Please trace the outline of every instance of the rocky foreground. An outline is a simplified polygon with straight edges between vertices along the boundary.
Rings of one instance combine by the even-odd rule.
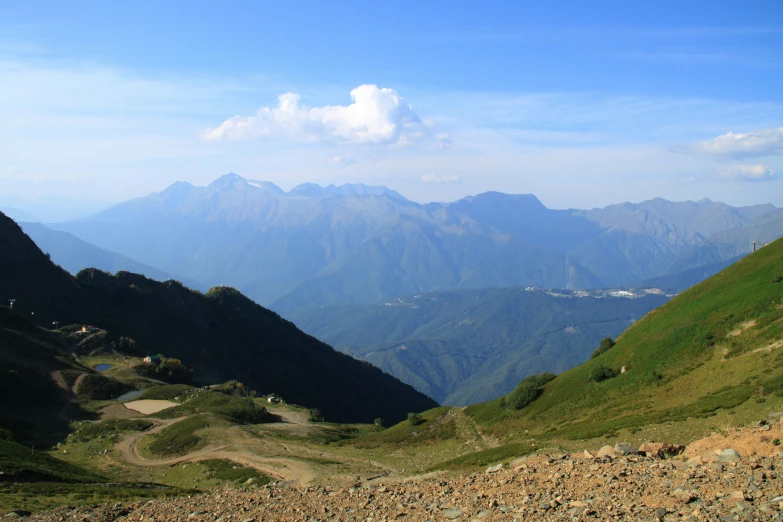
[[[461,477],[417,479],[402,482],[366,483],[344,488],[312,487],[303,488],[287,483],[277,483],[252,491],[229,489],[198,496],[133,504],[59,509],[51,512],[34,515],[32,520],[49,521],[172,521],[177,520],[218,522],[307,521],[463,520],[469,521],[576,520],[755,520],[783,521],[783,451],[778,438],[783,430],[779,423],[772,429],[767,425],[701,441],[693,446],[701,452],[693,457],[688,453],[668,459],[683,448],[658,445],[604,447],[593,454],[534,456],[518,459],[507,466],[493,466],[484,471]],[[745,455],[733,448],[716,446],[733,442]]]

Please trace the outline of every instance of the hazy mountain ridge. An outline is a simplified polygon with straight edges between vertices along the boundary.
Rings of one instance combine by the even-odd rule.
[[[395,296],[450,289],[516,286],[588,288],[620,286],[729,259],[750,250],[751,225],[778,210],[771,205],[733,207],[707,200],[680,203],[656,199],[637,204],[626,203],[593,210],[548,210],[535,196],[489,192],[450,203],[417,204],[386,188],[351,185],[321,187],[306,183],[286,192],[270,183],[246,180],[232,173],[203,188],[180,182],[150,196],[128,201],[88,218],[54,225],[91,243],[155,267],[206,283],[234,285],[256,300],[285,313],[312,305],[375,302]],[[710,255],[688,262],[682,260],[695,245],[714,243]],[[783,220],[764,223],[767,236],[783,234]],[[737,239],[726,243],[720,235],[734,230]]]

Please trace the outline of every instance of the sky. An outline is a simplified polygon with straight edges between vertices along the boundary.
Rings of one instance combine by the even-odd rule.
[[[161,190],[177,180],[204,186],[227,171],[276,184],[287,190],[303,182],[383,184],[418,202],[449,201],[490,190],[535,194],[550,208],[593,208],[623,201],[709,199],[736,205],[783,202],[783,2],[693,1],[685,2],[439,2],[109,2],[12,1],[0,3],[0,203],[51,220],[75,217],[124,200]]]

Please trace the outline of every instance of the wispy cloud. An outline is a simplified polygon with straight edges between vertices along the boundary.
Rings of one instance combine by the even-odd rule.
[[[425,183],[432,183],[451,184],[460,183],[461,181],[460,177],[453,175],[437,175],[432,173],[428,173],[421,176],[420,180]]]
[[[720,177],[727,180],[747,182],[754,182],[771,181],[778,178],[777,174],[768,166],[759,164],[753,165],[737,165],[720,169],[719,174]]]
[[[755,157],[771,155],[783,151],[783,127],[778,128],[766,129],[743,133],[728,132],[713,139],[696,144],[692,149],[697,153],[721,156],[744,157]]]
[[[350,93],[352,104],[320,107],[308,107],[300,104],[300,96],[291,92],[278,96],[278,105],[274,107],[262,107],[254,116],[235,116],[224,121],[219,127],[205,131],[204,138],[210,140],[263,138],[270,139],[284,137],[294,141],[312,142],[333,141],[357,144],[407,144],[423,138],[427,129],[413,109],[394,89],[365,84],[353,89]]]

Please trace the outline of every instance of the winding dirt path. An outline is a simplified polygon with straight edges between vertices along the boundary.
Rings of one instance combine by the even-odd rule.
[[[309,485],[317,476],[305,462],[279,457],[262,457],[247,451],[226,451],[231,445],[219,446],[211,445],[201,449],[182,456],[163,459],[147,459],[138,454],[137,444],[143,437],[159,432],[169,426],[188,417],[181,417],[176,419],[154,420],[156,426],[145,432],[131,434],[119,442],[115,447],[127,463],[138,466],[171,466],[183,462],[194,462],[211,459],[225,459],[244,465],[252,467],[264,473],[279,479],[295,481],[302,485]]]

